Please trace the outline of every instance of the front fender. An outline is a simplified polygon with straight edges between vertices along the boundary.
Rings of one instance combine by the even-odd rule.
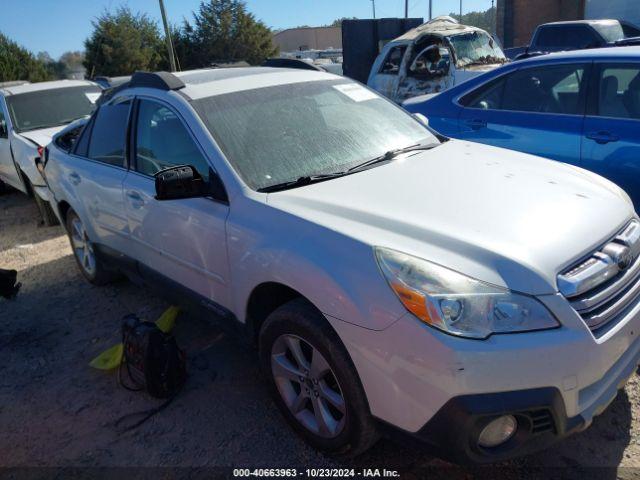
[[[256,202],[251,209],[252,213],[247,218],[231,213],[227,226],[229,257],[233,287],[232,300],[234,313],[241,321],[246,322],[246,309],[251,293],[257,286],[267,282],[274,282],[288,286],[303,295],[324,314],[361,327],[373,330],[383,330],[401,317],[406,311],[390,288],[379,270],[372,247],[363,243],[291,214]]]
[[[17,135],[14,142],[12,142],[13,153],[15,162],[19,170],[23,172],[31,184],[35,186],[45,186],[45,182],[36,167],[35,160],[37,156],[37,146],[29,141]]]

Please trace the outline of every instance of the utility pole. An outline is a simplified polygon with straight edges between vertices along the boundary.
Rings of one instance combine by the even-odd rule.
[[[433,19],[432,18],[432,0],[429,0],[429,20]]]
[[[409,2],[409,0],[405,0],[405,19],[408,18]]]
[[[373,19],[376,19],[375,2],[375,0],[371,0],[373,9]]]
[[[459,20],[461,24],[462,22],[462,13],[463,11],[462,0],[460,0],[460,6],[459,17],[460,15]]]
[[[165,38],[167,46],[169,58],[170,68],[172,72],[177,71],[171,36],[166,16],[163,0],[159,0],[159,2],[163,24],[165,32]]]

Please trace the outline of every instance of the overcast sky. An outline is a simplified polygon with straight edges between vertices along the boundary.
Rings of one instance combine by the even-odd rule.
[[[114,9],[121,5],[127,5],[133,10],[147,13],[154,18],[159,18],[158,0],[1,0],[0,31],[33,52],[48,51],[54,59],[67,50],[83,50],[83,41],[92,32],[91,20],[105,10]],[[334,19],[344,17],[372,18],[372,0],[246,0],[250,11],[272,28],[287,28],[302,25],[319,25],[331,23]],[[170,23],[180,23],[184,17],[191,18],[191,12],[199,7],[200,0],[164,0]],[[404,15],[404,0],[376,0],[376,17],[395,17]],[[434,16],[458,11],[460,6],[459,0],[433,0]],[[429,0],[409,0],[410,16],[427,18]],[[475,10],[485,10],[491,6],[491,0],[463,0],[463,12]]]

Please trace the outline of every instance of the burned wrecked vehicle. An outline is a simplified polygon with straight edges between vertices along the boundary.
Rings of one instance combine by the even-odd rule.
[[[385,45],[374,63],[367,83],[373,89],[398,103],[415,96],[440,92],[482,73],[502,65],[507,60],[498,42],[484,30],[460,24],[451,17],[445,16],[436,18],[409,31]]]

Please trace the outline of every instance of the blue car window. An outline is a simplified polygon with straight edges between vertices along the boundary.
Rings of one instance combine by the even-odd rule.
[[[603,66],[600,70],[600,76],[598,102],[598,115],[605,117],[640,119],[640,65],[613,65]]]
[[[520,70],[510,75],[505,86],[501,106],[501,110],[562,114],[582,114],[583,110],[582,105],[583,90],[582,86],[586,67],[582,64],[576,65],[569,64],[537,67]]]
[[[488,110],[495,110],[500,109],[504,86],[507,78],[503,77],[486,84],[462,98],[460,101],[461,105],[470,108]]]

